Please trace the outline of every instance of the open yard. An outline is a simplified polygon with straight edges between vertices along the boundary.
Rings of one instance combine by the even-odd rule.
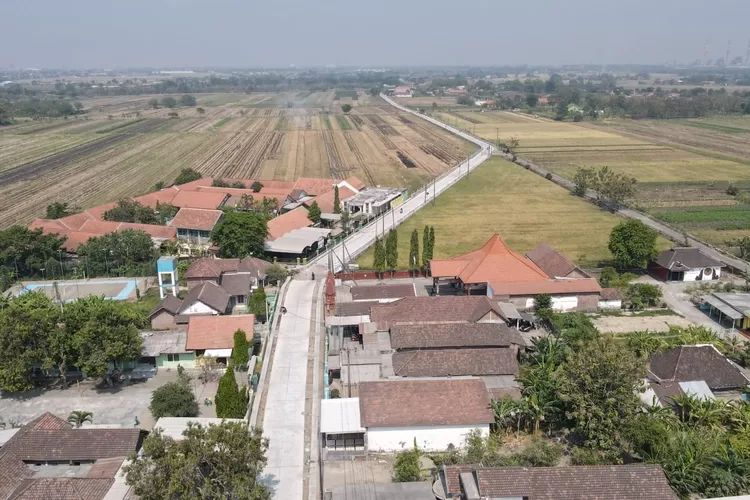
[[[360,178],[365,184],[414,188],[450,168],[466,156],[467,143],[431,124],[398,112],[380,99],[360,93],[354,100],[351,91],[337,92],[267,94],[196,94],[197,104],[204,111],[201,115],[196,108],[152,109],[147,102],[154,96],[100,98],[83,101],[88,112],[80,119],[22,123],[0,129],[0,227],[28,222],[42,215],[47,204],[60,200],[83,208],[146,192],[159,181],[171,182],[182,168],[193,168],[208,176],[292,180],[302,177]],[[347,117],[340,111],[343,103],[351,104],[353,109]],[[415,167],[407,168],[398,154],[411,160]]]
[[[409,253],[410,234],[415,227],[420,233],[420,246],[424,225],[434,225],[436,243],[435,258],[451,257],[477,249],[496,232],[517,252],[527,252],[542,242],[547,242],[576,262],[584,266],[591,266],[610,258],[607,243],[611,228],[619,222],[619,218],[571,195],[567,190],[517,165],[498,158],[493,158],[438,197],[435,205],[424,208],[398,228],[399,258],[402,269],[406,267]],[[373,254],[371,249],[357,260],[361,268],[372,269]],[[661,246],[667,246],[667,241],[660,241]]]

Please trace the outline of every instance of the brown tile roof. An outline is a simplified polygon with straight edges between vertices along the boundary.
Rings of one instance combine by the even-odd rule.
[[[249,295],[252,283],[252,276],[246,272],[241,274],[224,274],[221,279],[221,287],[231,296]]]
[[[254,257],[247,257],[240,259],[225,259],[206,257],[197,260],[191,265],[186,274],[186,278],[211,278],[218,279],[223,273],[230,272],[248,272],[257,277],[259,273],[261,278],[265,277],[265,270],[273,263]]]
[[[506,398],[509,398],[515,401],[519,401],[522,396],[520,389],[516,387],[496,387],[494,388],[488,388],[488,392],[491,400]]]
[[[361,382],[359,392],[361,420],[363,427],[441,426],[490,424],[494,422],[494,416],[489,407],[488,394],[482,379],[466,379],[438,380],[401,380],[370,382]]]
[[[649,361],[649,376],[658,381],[686,382],[704,380],[711,390],[723,390],[743,387],[749,383],[739,367],[726,358],[713,345],[697,345],[693,346],[682,346],[673,348],[652,356]]]
[[[538,281],[548,279],[548,275],[529,259],[511,250],[497,234],[491,237],[481,249],[446,260],[430,260],[431,274],[436,277],[458,277],[464,283],[511,282]]]
[[[596,279],[568,279],[556,280],[548,279],[543,281],[521,282],[491,282],[490,287],[492,288],[493,296],[527,296],[539,294],[548,294],[552,295],[571,294],[593,293],[597,294],[601,292],[601,287]]]
[[[491,312],[498,319],[503,318],[502,312],[497,303],[485,296],[420,296],[416,297],[407,297],[391,303],[380,305],[374,305],[371,310],[371,321],[378,323],[379,328],[386,329],[393,325],[400,323],[441,322],[463,322],[470,323],[477,322]]]
[[[34,473],[29,467],[11,453],[4,453],[0,450],[0,498],[5,499],[11,494],[24,479],[32,477]]]
[[[516,467],[482,468],[476,470],[476,483],[479,487],[479,492],[482,497],[495,498],[504,497],[508,498],[521,497],[531,500],[618,500],[627,499],[650,500],[664,500],[677,498],[669,485],[662,469],[657,465],[620,465],[618,466],[577,466],[526,468]]]
[[[715,260],[701,252],[699,248],[674,248],[663,251],[653,260],[661,267],[675,271],[682,271],[691,269],[713,267],[724,267],[723,263]]]
[[[17,458],[23,461],[85,461],[116,457],[124,457],[137,450],[140,440],[140,430],[136,428],[112,429],[74,429],[65,421],[49,413],[45,413],[20,429],[2,448],[2,452],[11,453]]]
[[[402,351],[393,353],[392,358],[393,369],[396,376],[415,377],[483,376],[506,375],[514,375],[518,373],[517,349],[509,347],[504,348],[454,349],[435,349]]]
[[[508,327],[503,323],[426,323],[424,324],[400,324],[392,326],[390,330],[391,345],[393,349],[453,348],[466,347],[507,347],[514,344],[522,347],[526,343],[517,331]]]
[[[223,212],[216,210],[205,210],[201,209],[181,208],[171,223],[171,227],[176,228],[181,228],[199,230],[211,231],[222,216]]]
[[[102,500],[114,483],[114,478],[78,478],[52,477],[51,478],[24,479],[8,498],[8,500]]]
[[[180,208],[209,209],[214,210],[219,208],[229,196],[223,192],[182,191],[180,191],[174,198],[172,202],[173,206]]]
[[[577,270],[581,272],[569,259],[546,243],[542,243],[534,249],[526,254],[526,257],[532,261],[547,274],[550,278],[561,277],[566,277]]]
[[[333,189],[334,185],[334,181],[332,179],[310,178],[299,178],[295,183],[293,189],[300,189],[312,196],[317,196]]]
[[[299,207],[268,221],[268,240],[274,240],[293,230],[311,226],[312,222],[307,218],[308,212],[304,207]]]
[[[177,315],[182,305],[182,301],[180,298],[168,295],[159,302],[149,314],[149,319],[151,318],[156,314],[163,310],[168,312],[173,315]]]
[[[373,286],[353,286],[350,290],[353,300],[391,299],[416,296],[415,288],[414,284],[393,284],[381,283]]]
[[[620,290],[616,288],[602,288],[600,295],[601,300],[622,300],[622,294]]]
[[[230,294],[222,287],[212,282],[206,282],[201,285],[190,290],[181,303],[179,311],[180,314],[184,313],[192,306],[199,301],[220,313],[224,313],[228,308],[230,300]]]
[[[379,301],[362,301],[358,302],[336,303],[334,316],[357,316],[370,315],[372,307],[379,305]]]
[[[233,336],[235,331],[240,330],[245,331],[248,340],[252,342],[255,321],[254,314],[244,315],[210,316],[190,316],[188,324],[186,350],[219,349],[228,349],[233,348],[234,344]]]

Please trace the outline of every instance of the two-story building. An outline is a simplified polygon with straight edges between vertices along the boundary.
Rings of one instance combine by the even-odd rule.
[[[196,209],[188,208],[181,208],[171,223],[171,227],[175,227],[176,231],[180,254],[184,256],[198,256],[206,253],[211,245],[211,232],[216,225],[222,218],[223,212],[219,210]]]

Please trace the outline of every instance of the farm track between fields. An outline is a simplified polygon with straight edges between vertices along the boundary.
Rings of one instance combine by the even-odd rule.
[[[26,163],[0,173],[0,187],[17,182],[49,172],[111,147],[138,134],[144,134],[152,131],[162,126],[165,122],[158,120],[141,124],[137,127],[121,133],[88,142],[57,154]]]

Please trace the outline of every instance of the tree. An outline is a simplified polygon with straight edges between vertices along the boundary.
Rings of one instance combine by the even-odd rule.
[[[284,267],[277,263],[275,263],[267,268],[266,267],[265,273],[269,283],[274,284],[279,284],[285,280],[288,274],[288,273]]]
[[[640,414],[641,404],[637,394],[642,390],[642,380],[646,373],[645,361],[611,339],[599,335],[593,341],[581,343],[567,354],[567,358],[558,375],[560,387],[560,398],[569,406],[566,414],[574,423],[574,430],[582,436],[585,442],[602,450],[620,450],[625,448],[624,428]]]
[[[131,199],[123,199],[118,201],[117,205],[103,214],[103,218],[108,221],[123,222],[146,224],[157,224],[158,220],[155,211],[151,208]]]
[[[57,219],[65,217],[71,214],[68,203],[60,202],[55,202],[46,206],[46,219]]]
[[[334,189],[334,193],[333,212],[335,214],[340,214],[341,212],[341,208],[339,190],[338,184]]]
[[[226,258],[242,258],[252,255],[260,258],[264,253],[264,247],[268,232],[267,219],[261,214],[251,212],[227,211],[220,222],[216,225],[211,235],[212,240],[220,249],[220,256]]]
[[[381,90],[377,87],[373,87],[369,89],[369,93],[370,95],[375,97],[379,95],[380,91]]]
[[[63,250],[64,237],[60,237],[56,234],[44,235],[42,229],[32,230],[22,226],[16,225],[0,231],[0,269],[10,270],[16,278],[42,276],[41,269],[46,267],[49,259],[59,256]]]
[[[589,189],[593,187],[595,180],[595,173],[593,169],[589,168],[583,168],[579,167],[576,171],[573,179],[574,185],[573,191],[575,195],[583,197]]]
[[[385,255],[387,267],[392,271],[398,266],[398,235],[396,229],[391,229],[388,233],[386,240],[385,247]]]
[[[101,378],[111,385],[113,376],[122,362],[137,360],[141,355],[142,340],[138,330],[143,321],[138,312],[125,304],[98,297],[80,298],[65,308],[65,326],[72,334],[72,345],[77,355],[75,365],[90,377]],[[110,364],[114,365],[115,372],[110,372]]]
[[[350,214],[348,210],[343,210],[341,214],[341,217],[340,222],[342,231],[346,234],[349,228]]]
[[[259,180],[258,182],[257,180],[253,182],[251,186],[252,191],[256,193],[260,192],[263,187],[263,185]]]
[[[613,229],[610,235],[608,247],[613,256],[616,267],[623,269],[637,268],[644,269],[650,260],[657,255],[656,241],[658,235],[656,231],[649,227],[639,220],[630,220],[620,223]]]
[[[76,428],[81,428],[85,422],[93,423],[93,413],[86,411],[77,410],[71,412],[66,421]]]
[[[535,94],[527,94],[526,98],[526,102],[528,106],[532,108],[537,106],[539,99],[537,95]]]
[[[426,225],[423,230],[422,247],[422,264],[426,271],[429,266],[432,257],[431,252],[431,244],[430,227]]]
[[[543,320],[549,320],[551,316],[552,312],[552,297],[547,294],[538,294],[534,299],[534,310],[537,317]]]
[[[352,110],[352,106],[349,104],[343,104],[341,107],[342,111],[346,114],[350,112]]]
[[[308,219],[314,224],[318,224],[321,219],[321,211],[316,201],[313,201],[308,210]]]
[[[198,180],[202,178],[202,175],[198,172],[191,168],[185,168],[180,171],[180,173],[174,182],[175,185],[179,185],[184,184]]]
[[[599,169],[596,173],[594,188],[599,196],[600,201],[609,200],[616,208],[626,199],[634,196],[634,186],[637,180],[621,173],[616,173],[605,166]]]
[[[421,451],[418,447],[415,438],[413,448],[404,450],[397,453],[393,468],[393,482],[413,482],[421,480],[421,470],[420,461]]]
[[[220,187],[227,188],[231,186],[228,182],[221,178],[213,178],[211,186],[214,187]]]
[[[233,370],[227,369],[219,381],[217,392],[215,397],[216,413],[218,418],[242,418],[246,415],[248,400],[246,392],[241,392],[238,388]]]
[[[506,148],[507,152],[508,152],[514,156],[519,146],[520,142],[516,137],[510,137],[506,143]]]
[[[232,353],[232,359],[235,367],[239,367],[246,366],[249,361],[249,351],[250,345],[247,340],[246,334],[243,330],[239,329],[234,334],[234,347]]]
[[[647,307],[655,307],[659,305],[663,295],[662,289],[657,285],[642,283],[629,284],[624,294],[626,304],[629,309],[643,309]]]
[[[164,107],[169,108],[173,108],[177,106],[177,101],[174,97],[168,96],[161,98],[161,103]]]
[[[419,234],[417,229],[414,229],[411,236],[409,258],[408,265],[409,269],[416,272],[420,268],[419,253]]]
[[[230,185],[231,188],[238,189],[246,189],[246,188],[245,184],[241,181],[233,181]]]
[[[153,98],[148,101],[148,105],[152,108],[154,109],[158,109],[159,107],[159,101],[155,98]]]
[[[149,409],[154,418],[157,419],[164,417],[196,417],[199,413],[199,407],[194,393],[189,384],[179,380],[177,381],[169,382],[158,388],[153,391],[150,404]]]
[[[261,322],[265,322],[266,318],[266,294],[262,285],[260,285],[256,290],[250,297],[249,302],[249,312],[255,315]]]
[[[127,229],[88,239],[85,244],[79,245],[77,252],[79,260],[83,265],[89,276],[142,276],[144,272],[144,267],[152,263],[156,255],[150,235],[140,230]]]
[[[205,109],[201,107],[197,107],[196,109],[196,113],[200,115],[204,115],[205,113]]]
[[[259,479],[267,462],[265,455],[268,447],[268,440],[262,437],[260,429],[249,429],[241,423],[229,422],[203,427],[191,422],[183,433],[183,440],[176,441],[163,435],[161,430],[156,430],[147,437],[139,454],[134,454],[124,469],[127,484],[131,486],[134,494],[143,500],[163,500],[167,498],[177,498],[188,500],[228,498],[242,500],[271,500],[271,492]]]
[[[374,245],[374,257],[373,266],[375,270],[381,273],[386,269],[386,256],[382,241],[380,238],[376,238]]]
[[[430,226],[429,245],[429,257],[430,261],[434,256],[435,240],[435,235],[434,226]]]
[[[183,106],[192,107],[196,106],[196,99],[194,96],[187,94],[181,96],[180,100],[180,104]]]

